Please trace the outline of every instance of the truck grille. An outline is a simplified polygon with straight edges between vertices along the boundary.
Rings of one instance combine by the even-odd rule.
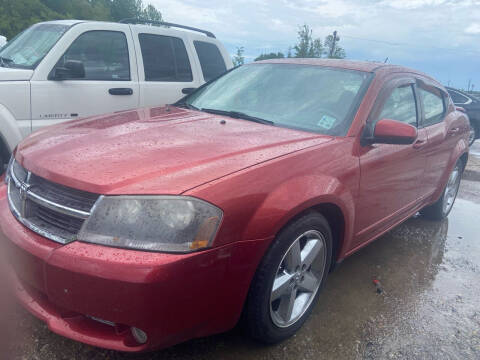
[[[8,174],[8,197],[11,211],[20,222],[33,231],[54,241],[65,244],[75,240],[85,220],[89,217],[91,209],[100,195],[74,189],[51,182],[35,175],[23,168],[14,159]]]

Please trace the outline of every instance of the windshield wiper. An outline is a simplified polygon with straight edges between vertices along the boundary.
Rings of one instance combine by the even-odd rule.
[[[233,111],[229,111],[216,109],[202,108],[201,111],[214,114],[227,116],[230,117],[234,118],[247,120],[259,123],[270,125],[276,124],[272,121],[264,119],[257,117],[251,116],[247,114],[241,112]]]
[[[9,58],[4,57],[0,57],[0,66],[4,67],[8,67],[7,66],[8,63],[12,63],[15,61]]]

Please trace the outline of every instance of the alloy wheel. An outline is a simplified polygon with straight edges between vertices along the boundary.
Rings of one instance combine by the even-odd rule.
[[[476,135],[475,129],[472,124],[470,127],[469,136],[469,146],[473,145],[474,141],[475,141]]]
[[[325,271],[327,250],[325,237],[319,231],[311,230],[304,233],[297,238],[288,249],[284,255],[278,267],[271,291],[270,302],[270,313],[272,321],[276,326],[284,328],[290,326],[299,320],[309,307],[314,299],[319,288]]]
[[[460,170],[457,165],[450,175],[445,190],[444,198],[443,203],[443,208],[444,214],[448,214],[452,207],[457,195],[460,183],[461,178],[460,174]]]

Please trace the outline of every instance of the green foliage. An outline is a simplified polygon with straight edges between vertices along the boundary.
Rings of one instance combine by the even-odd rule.
[[[232,59],[233,65],[235,66],[239,66],[244,64],[245,60],[244,55],[243,57],[244,51],[244,47],[237,47],[237,51],[235,56]]]
[[[334,36],[332,35],[328,35],[325,39],[324,46],[326,50],[326,54],[328,58],[342,59],[346,57],[346,54],[344,49],[338,45],[339,40],[341,39],[337,36],[335,43],[334,42]]]
[[[261,54],[261,55],[254,59],[254,61],[258,61],[270,59],[285,58],[285,56],[282,52],[272,53],[274,52],[266,54]]]
[[[125,18],[138,18],[158,21],[162,21],[162,14],[152,5],[145,6],[143,0],[0,0],[0,34],[5,36],[10,39],[21,31],[38,22],[51,20],[62,19],[101,20],[108,21],[118,21]]]
[[[320,38],[313,39],[313,33],[310,27],[305,24],[298,29],[298,43],[293,48],[295,52],[294,57],[301,58],[320,58],[324,56],[330,58],[336,58],[340,59],[346,57],[346,53],[344,49],[338,45],[340,38],[337,36],[335,43],[333,35],[328,35],[323,43]],[[289,50],[289,58],[291,55],[290,48]]]
[[[299,28],[298,33],[298,43],[294,47],[295,53],[294,57],[299,58],[320,58],[323,53],[323,46],[322,41],[318,38],[313,40],[313,32],[308,25],[305,24]]]

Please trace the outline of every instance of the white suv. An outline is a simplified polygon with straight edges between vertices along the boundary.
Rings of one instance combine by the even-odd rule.
[[[174,102],[209,80],[216,77],[232,67],[232,62],[229,55],[221,43],[208,31],[170,23],[157,23],[163,27],[130,23],[116,23],[69,20],[39,23],[25,30],[0,50],[0,174],[2,170],[1,164],[6,162],[11,152],[18,142],[33,131],[48,125],[76,118],[141,107],[160,106]]]

